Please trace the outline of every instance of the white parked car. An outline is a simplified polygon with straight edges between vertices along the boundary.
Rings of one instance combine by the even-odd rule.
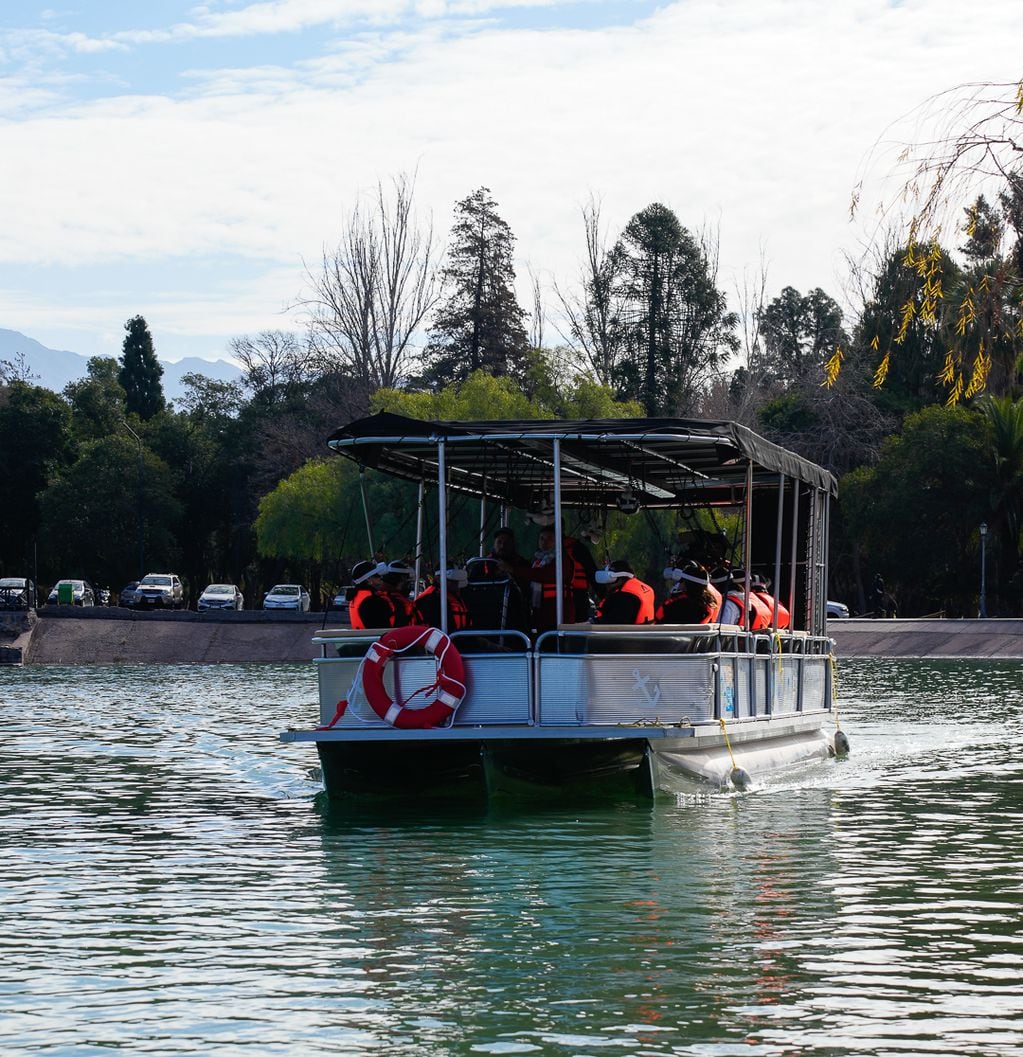
[[[263,610],[292,610],[300,612],[308,612],[310,608],[310,596],[307,590],[299,585],[291,584],[280,584],[275,586],[264,596],[263,605]]]
[[[197,601],[197,610],[242,610],[244,606],[243,595],[235,584],[210,584],[202,593]]]
[[[848,606],[843,603],[836,601],[828,600],[826,603],[826,614],[828,619],[845,619],[850,617]]]

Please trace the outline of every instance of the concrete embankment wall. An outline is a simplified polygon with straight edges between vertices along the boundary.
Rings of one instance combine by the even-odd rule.
[[[29,635],[21,639],[24,664],[43,665],[283,662],[308,661],[317,654],[310,640],[323,623],[323,614],[261,613],[136,613],[127,610],[103,609],[70,611],[43,608]]]
[[[940,658],[986,658],[1023,659],[1023,619],[988,619],[948,620],[936,619],[876,620],[850,619],[829,622],[828,631],[836,643],[837,657]]]
[[[140,613],[116,609],[78,610],[47,608],[34,619],[22,616],[20,625],[9,629],[5,641],[20,648],[24,664],[40,665],[284,662],[307,662],[316,655],[311,639],[324,622],[322,614],[264,613]],[[915,658],[986,658],[1023,659],[1023,620],[849,620],[830,622],[829,632],[835,640],[837,658],[866,657]],[[339,622],[328,617],[327,627],[337,627]]]

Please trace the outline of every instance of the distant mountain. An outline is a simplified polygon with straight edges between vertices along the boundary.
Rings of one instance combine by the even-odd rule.
[[[70,382],[86,377],[88,357],[71,351],[50,349],[34,339],[15,331],[0,328],[0,359],[16,362],[22,354],[33,383],[59,392]],[[161,361],[164,371],[162,382],[165,395],[169,400],[179,399],[185,394],[181,376],[190,373],[199,373],[221,381],[236,381],[242,373],[238,367],[226,360],[209,361],[196,357],[187,357],[175,363]]]

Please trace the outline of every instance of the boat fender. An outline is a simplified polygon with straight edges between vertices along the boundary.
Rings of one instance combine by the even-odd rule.
[[[833,749],[836,756],[840,758],[848,755],[850,748],[849,741],[847,735],[839,729],[835,731],[833,742]]]
[[[730,780],[734,788],[739,791],[746,791],[752,784],[752,779],[748,772],[742,767],[734,766],[730,774]]]
[[[437,726],[454,714],[466,692],[464,662],[448,636],[436,628],[412,625],[389,631],[369,647],[363,664],[362,681],[366,698],[376,714],[387,723],[399,729],[425,729]],[[421,688],[403,702],[393,702],[383,682],[383,674],[387,662],[394,654],[402,652],[420,645],[437,659],[437,678],[431,686]],[[419,694],[436,691],[436,699],[420,709],[406,707],[409,700]]]

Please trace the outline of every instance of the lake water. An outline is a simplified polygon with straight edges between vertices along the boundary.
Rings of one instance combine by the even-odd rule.
[[[6,1055],[362,1055],[540,1054],[561,1057],[731,1057],[735,1055],[1023,1055],[1023,762],[1023,669],[1017,663],[848,662],[839,667],[842,730],[849,734],[853,755],[762,784],[751,793],[596,808],[504,809],[481,815],[349,815],[328,808],[318,794],[313,747],[277,743],[277,729],[314,720],[313,666],[0,669],[0,895],[0,1053]]]

